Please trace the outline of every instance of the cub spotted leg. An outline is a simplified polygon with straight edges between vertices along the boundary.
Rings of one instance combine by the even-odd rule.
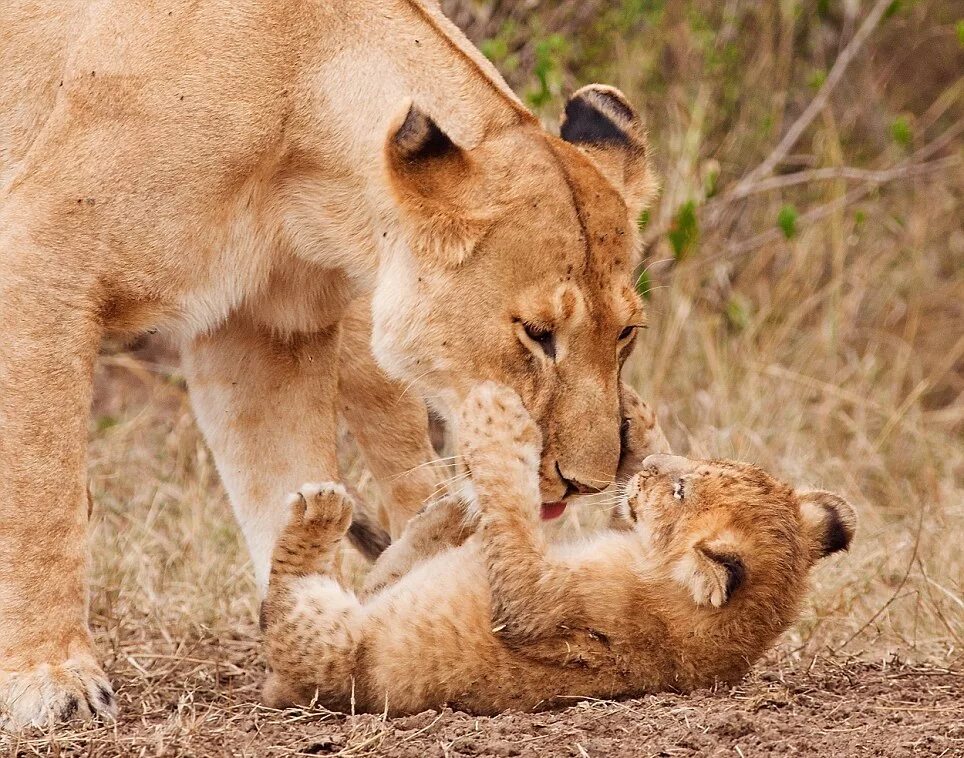
[[[337,554],[351,519],[352,502],[342,485],[328,483],[306,486],[290,498],[290,518],[274,549],[267,595],[262,608],[262,627],[270,671],[263,693],[265,703],[274,708],[316,700],[326,707],[344,709],[349,706],[353,684],[355,650],[360,638],[361,606],[354,595],[343,588],[336,577]]]
[[[86,470],[86,441],[93,365],[101,334],[92,282],[50,260],[51,255],[16,243],[7,235],[0,235],[0,503],[0,729],[47,725],[72,718],[114,713],[115,705],[110,685],[95,658],[88,626],[88,571]]]
[[[470,472],[480,526],[480,537],[492,594],[493,623],[505,638],[520,641],[534,641],[542,637],[558,634],[561,627],[577,626],[581,614],[564,572],[547,558],[545,538],[539,528],[540,496],[538,477],[540,450],[540,432],[514,391],[491,381],[474,388],[462,406],[457,430],[460,452]]]
[[[337,428],[335,412],[339,342],[339,325],[317,332],[281,336],[236,316],[213,332],[199,337],[185,349],[183,362],[197,419],[213,452],[220,473],[249,548],[259,589],[263,592],[267,584],[272,549],[287,519],[282,505],[286,494],[305,481],[337,478]]]
[[[621,410],[622,414],[621,441],[622,450],[617,476],[617,486],[623,486],[631,477],[642,469],[645,458],[653,453],[671,454],[671,449],[659,423],[654,409],[641,399],[635,390],[624,383],[621,390]],[[634,528],[637,518],[627,502],[621,501],[613,508],[609,527],[619,530],[630,530]]]

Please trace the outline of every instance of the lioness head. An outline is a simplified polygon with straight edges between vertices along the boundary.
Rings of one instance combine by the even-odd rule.
[[[428,115],[411,106],[393,130],[386,146],[388,176],[399,214],[399,233],[386,232],[385,250],[373,301],[373,350],[380,364],[396,378],[410,384],[448,420],[473,385],[488,379],[513,387],[543,431],[544,447],[539,479],[544,503],[603,488],[613,481],[620,453],[619,370],[646,318],[630,277],[638,258],[636,219],[653,191],[643,129],[637,114],[617,90],[593,84],[575,93],[567,103],[560,139],[546,134],[532,121],[497,130],[470,150],[455,144]]]
[[[808,569],[821,558],[849,547],[857,524],[853,508],[839,496],[823,491],[796,492],[753,465],[728,461],[699,461],[671,455],[651,455],[645,459],[643,469],[627,482],[623,518],[644,533],[650,550],[659,556],[671,577],[688,590],[697,606],[728,609],[729,613],[747,615],[749,606],[766,609],[766,622],[782,629],[791,622],[804,589]]]

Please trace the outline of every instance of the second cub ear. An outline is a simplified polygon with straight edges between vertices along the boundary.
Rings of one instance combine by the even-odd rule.
[[[854,536],[856,527],[856,515],[852,506],[842,498],[828,491],[816,490],[803,493],[799,495],[802,522],[810,544],[810,555],[813,562],[836,552],[848,549]]]
[[[709,542],[701,541],[685,554],[674,566],[673,577],[690,591],[697,605],[720,607],[730,600],[733,595],[743,584],[746,578],[746,568],[734,545],[720,540]]]
[[[646,133],[638,114],[623,94],[616,88],[600,84],[590,84],[576,91],[566,103],[560,133],[562,139],[580,148],[596,165],[603,174],[623,196],[631,215],[636,216],[648,205],[655,191],[656,185],[649,161]]]
[[[427,113],[410,102],[390,129],[385,150],[388,164],[389,181],[411,233],[412,243],[417,252],[434,256],[444,265],[459,265],[469,255],[484,227],[480,219],[473,219],[470,187],[471,161],[465,150],[458,146]]]

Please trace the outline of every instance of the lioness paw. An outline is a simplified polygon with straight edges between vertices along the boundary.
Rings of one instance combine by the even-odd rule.
[[[116,714],[116,701],[109,681],[92,656],[83,655],[71,658],[59,664],[42,664],[26,671],[0,671],[0,729],[12,731],[28,727],[47,727],[76,720],[85,720],[95,717],[113,718]]]
[[[458,428],[459,443],[462,454],[471,468],[479,465],[488,466],[517,461],[529,468],[538,468],[541,444],[540,431],[525,408],[520,397],[512,389],[494,382],[483,382],[471,391],[460,409]]]

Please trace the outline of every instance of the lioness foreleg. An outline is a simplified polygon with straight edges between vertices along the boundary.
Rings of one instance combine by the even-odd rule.
[[[343,415],[378,486],[381,497],[381,521],[393,539],[399,537],[410,519],[434,496],[439,495],[444,472],[429,438],[427,409],[424,402],[413,389],[390,379],[376,363],[371,351],[371,335],[370,298],[358,298],[349,308],[343,320],[343,338],[340,367],[339,398]]]
[[[263,592],[267,584],[272,549],[286,522],[285,496],[302,482],[338,479],[336,452],[337,426],[335,411],[340,326],[336,325],[324,331],[280,336],[235,316],[212,333],[200,336],[185,349],[183,362],[197,418],[209,444],[247,542],[259,587]]]
[[[59,270],[40,252],[12,245],[10,239],[0,239],[0,506],[0,728],[40,726],[71,718],[114,713],[115,703],[110,686],[94,655],[88,627],[88,564],[85,454],[93,365],[101,335],[95,300],[82,275]]]

